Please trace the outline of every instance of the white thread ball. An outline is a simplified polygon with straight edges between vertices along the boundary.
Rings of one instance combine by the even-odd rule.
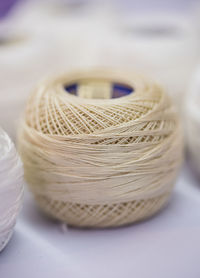
[[[189,87],[188,93],[185,100],[185,118],[186,126],[185,130],[190,161],[191,161],[192,165],[198,174],[200,174],[200,109],[200,67],[195,73],[191,81],[190,88]]]
[[[23,191],[23,169],[21,161],[13,143],[7,134],[0,128],[0,252],[5,247],[9,240],[13,232],[13,229],[15,225],[16,219],[20,209],[22,203]]]

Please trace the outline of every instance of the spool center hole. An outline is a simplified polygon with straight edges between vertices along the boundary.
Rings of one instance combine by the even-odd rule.
[[[67,92],[73,95],[84,98],[101,99],[119,98],[130,94],[135,91],[134,90],[131,86],[124,84],[116,82],[111,82],[99,81],[94,81],[88,82],[84,81],[79,83],[75,82],[71,84],[65,85],[64,88]]]

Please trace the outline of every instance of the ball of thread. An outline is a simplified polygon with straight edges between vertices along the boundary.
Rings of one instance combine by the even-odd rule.
[[[200,144],[199,140],[200,132],[200,114],[199,110],[200,104],[200,67],[195,73],[191,81],[190,87],[188,91],[188,93],[185,100],[185,119],[186,127],[185,129],[187,145],[188,148],[190,161],[193,168],[199,176],[200,172]]]
[[[19,147],[25,167],[25,177],[40,207],[48,214],[71,225],[85,227],[107,227],[123,225],[151,216],[165,205],[171,193],[182,158],[182,138],[179,121],[169,98],[159,86],[135,74],[127,74],[109,70],[96,70],[68,73],[68,74],[43,83],[36,89],[29,99],[19,133]],[[124,96],[120,88],[123,84],[126,88],[127,95]]]
[[[18,213],[22,203],[23,189],[23,169],[21,161],[12,142],[7,134],[0,128],[0,252],[5,247],[11,237]]]

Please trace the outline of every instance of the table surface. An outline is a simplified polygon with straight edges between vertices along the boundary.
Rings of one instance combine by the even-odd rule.
[[[127,227],[103,230],[85,230],[68,228],[64,225],[49,219],[39,212],[30,194],[26,192],[24,206],[17,223],[13,237],[6,248],[0,255],[0,278],[21,278],[25,277],[34,278],[46,277],[51,278],[63,277],[76,278],[100,278],[104,277],[115,278],[121,277],[152,278],[158,277],[167,278],[200,278],[200,272],[200,184],[193,174],[189,166],[185,165],[182,170],[170,202],[168,206],[158,214],[150,219]]]

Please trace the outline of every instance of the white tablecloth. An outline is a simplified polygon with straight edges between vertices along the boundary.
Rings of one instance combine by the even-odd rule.
[[[49,219],[40,213],[36,207],[30,194],[26,194],[25,203],[14,233],[13,237],[7,247],[0,255],[0,278],[41,278],[45,277],[50,278],[101,278],[105,277],[114,278],[122,277],[127,278],[153,278],[157,277],[168,278],[200,278],[200,185],[193,175],[189,167],[185,166],[182,171],[170,202],[167,208],[149,220],[126,227],[116,229],[100,230],[82,230],[71,228],[65,230],[63,225]]]

